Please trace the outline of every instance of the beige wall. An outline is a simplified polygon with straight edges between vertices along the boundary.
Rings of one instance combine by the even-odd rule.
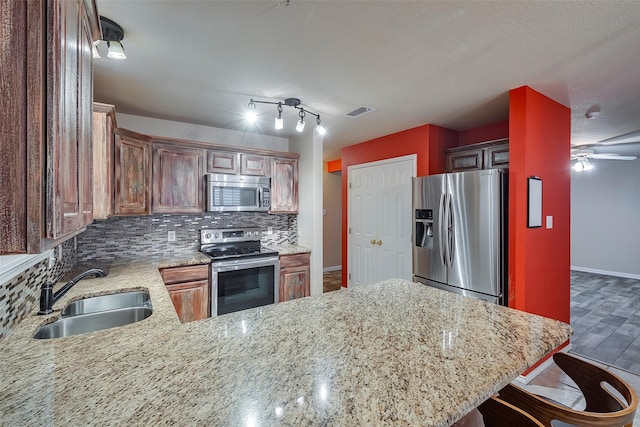
[[[340,172],[328,173],[325,161],[323,172],[323,207],[326,211],[326,215],[323,216],[323,268],[340,268],[342,259],[342,239],[341,235],[342,219],[342,201],[341,192],[342,178]]]

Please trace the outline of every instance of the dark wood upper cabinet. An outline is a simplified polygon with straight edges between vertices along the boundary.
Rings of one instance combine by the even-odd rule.
[[[498,168],[507,168],[509,164],[509,146],[508,139],[501,139],[490,141],[453,148],[446,151],[445,154],[447,162],[447,172],[460,172],[465,171]]]
[[[114,214],[114,191],[113,187],[114,175],[114,132],[117,125],[115,114],[115,106],[107,104],[93,103],[93,132],[92,136],[93,168],[93,215],[94,219],[105,219]]]
[[[115,215],[146,215],[150,214],[151,147],[150,138],[142,135],[127,131],[116,130],[114,147],[115,155],[114,169],[115,181],[115,198],[114,211]]]
[[[95,0],[50,0],[45,2],[2,1],[1,54],[3,58],[16,58],[2,63],[1,146],[7,169],[3,166],[2,185],[11,196],[3,200],[1,223],[3,239],[0,243],[0,254],[15,253],[39,253],[57,244],[80,231],[92,218],[91,145],[92,67],[91,42],[101,37]],[[10,171],[11,179],[5,176],[4,170]]]
[[[186,148],[153,144],[153,172],[152,213],[197,213],[203,211],[203,189],[202,166],[203,151],[199,149]]]
[[[298,213],[298,159],[286,158],[272,157],[271,162],[271,208],[270,213]]]

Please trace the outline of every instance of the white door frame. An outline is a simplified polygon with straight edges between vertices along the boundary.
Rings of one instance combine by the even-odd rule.
[[[400,162],[408,160],[412,160],[412,166],[411,177],[417,177],[417,153],[391,158],[371,162],[348,166],[347,169],[347,174],[348,186],[351,184],[351,171],[355,169],[366,168],[379,165]],[[351,255],[350,246],[351,235],[349,232],[352,222],[351,201],[351,192],[348,188],[347,213],[347,233],[346,237],[347,241],[347,286],[351,285],[352,254]]]

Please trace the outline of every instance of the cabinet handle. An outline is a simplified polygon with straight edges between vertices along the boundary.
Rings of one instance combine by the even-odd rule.
[[[379,240],[375,243],[380,246],[382,245],[382,241],[380,240]]]
[[[374,239],[370,241],[370,244],[375,245],[376,244],[376,240]]]

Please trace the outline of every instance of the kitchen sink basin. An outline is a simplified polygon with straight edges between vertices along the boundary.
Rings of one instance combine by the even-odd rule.
[[[140,290],[131,291],[92,297],[81,299],[70,303],[62,310],[61,317],[67,317],[118,309],[127,308],[140,308],[151,307],[150,297],[148,291]]]
[[[117,327],[137,322],[149,317],[152,313],[152,307],[126,307],[124,308],[114,309],[85,314],[80,314],[69,317],[63,317],[51,323],[42,326],[37,329],[34,338],[39,339],[48,339],[64,337]]]

